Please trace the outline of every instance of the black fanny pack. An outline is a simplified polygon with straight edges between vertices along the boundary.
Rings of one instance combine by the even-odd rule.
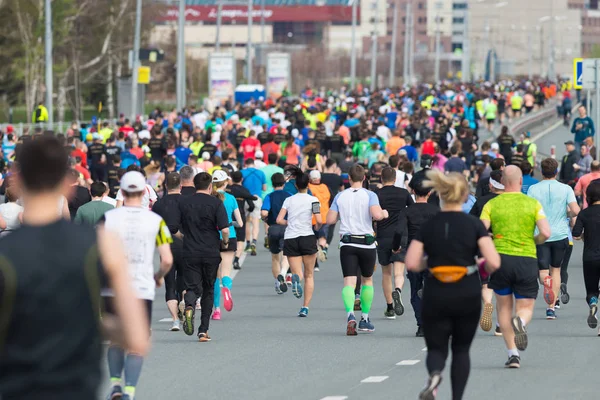
[[[347,244],[353,244],[370,245],[374,244],[376,240],[374,236],[369,234],[367,235],[354,235],[346,234],[341,236],[341,242]]]

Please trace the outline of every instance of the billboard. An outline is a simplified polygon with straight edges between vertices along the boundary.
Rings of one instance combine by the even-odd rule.
[[[221,102],[225,101],[234,95],[236,83],[236,62],[232,53],[212,53],[209,57],[208,73],[209,87],[209,97],[214,100],[217,100]]]
[[[299,22],[303,21],[318,22],[352,22],[352,7],[344,6],[308,6],[266,6],[263,11],[260,7],[253,8],[252,17],[254,22],[259,22],[264,15],[265,22]],[[217,20],[217,6],[187,6],[185,12],[186,21],[191,22],[210,22],[215,23]],[[223,21],[230,22],[245,23],[248,18],[248,10],[247,6],[239,5],[228,5],[222,7],[222,11],[221,16]],[[177,21],[178,17],[178,6],[167,8],[157,16],[157,21]],[[360,21],[360,7],[357,14]]]
[[[267,88],[267,96],[273,99],[276,99],[280,97],[285,89],[291,92],[291,61],[289,53],[269,53],[267,56],[266,84]]]

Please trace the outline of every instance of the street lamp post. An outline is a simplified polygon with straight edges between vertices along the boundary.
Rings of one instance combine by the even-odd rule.
[[[185,0],[179,0],[178,30],[178,41],[177,64],[177,109],[181,110],[185,107],[186,97],[186,85],[185,47]]]
[[[45,104],[48,111],[48,119],[49,129],[52,129],[53,119],[53,63],[52,50],[53,46],[52,29],[52,19],[51,0],[46,0],[45,3],[45,73],[45,84],[46,88],[45,99]]]
[[[395,72],[396,60],[397,34],[398,16],[398,12],[395,0],[390,4],[393,14],[392,32],[391,49],[390,64],[389,81],[389,87],[392,88],[395,83]]]
[[[139,59],[140,44],[141,38],[141,28],[142,6],[142,0],[136,0],[136,9],[135,24],[134,37],[133,60],[132,65],[133,69],[132,74],[131,111],[131,121],[135,121],[138,108],[138,88],[139,68],[140,64]]]
[[[357,14],[358,0],[352,0],[352,18],[351,41],[351,69],[350,73],[351,77],[351,89],[354,90],[356,86],[356,59],[357,55],[356,46],[356,40],[357,18]]]
[[[248,31],[247,54],[247,66],[246,64],[247,69],[246,74],[247,72],[247,84],[252,84],[252,72],[253,74],[252,67],[252,24],[253,20],[252,16],[253,10],[253,0],[248,0]]]

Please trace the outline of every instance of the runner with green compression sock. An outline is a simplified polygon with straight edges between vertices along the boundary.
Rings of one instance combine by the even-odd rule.
[[[365,332],[371,332],[375,329],[368,316],[373,300],[374,291],[372,278],[376,261],[376,246],[372,224],[373,220],[379,221],[388,217],[387,211],[381,209],[377,195],[363,188],[362,183],[365,177],[364,167],[355,164],[349,171],[351,187],[340,193],[335,197],[327,216],[327,225],[334,225],[340,218],[340,256],[344,279],[344,286],[342,290],[342,296],[347,316],[347,336],[357,336],[357,323],[354,313],[355,288],[359,275],[362,283],[360,298],[362,315],[358,327],[358,331]]]

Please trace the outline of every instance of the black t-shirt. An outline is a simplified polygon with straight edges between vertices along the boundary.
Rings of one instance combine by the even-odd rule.
[[[414,203],[409,193],[406,189],[400,188],[393,186],[384,186],[376,192],[381,208],[388,211],[389,217],[383,220],[377,222],[377,237],[381,237],[392,238],[396,230],[400,215],[404,209]]]
[[[110,197],[115,198],[117,193],[120,188],[120,183],[118,175],[119,169],[119,168],[114,166],[110,166],[108,169],[108,183],[110,191],[109,194]]]
[[[261,146],[267,143],[271,134],[266,131],[263,131],[257,135],[257,139],[258,139],[261,145]]]
[[[489,185],[490,181],[490,177],[488,175],[488,177],[480,179],[477,184],[476,189],[476,197],[479,198],[483,197],[491,193],[490,190]]]
[[[339,191],[341,186],[343,185],[343,181],[340,175],[332,173],[321,173],[321,183],[325,184],[328,188],[330,192],[330,206],[333,201],[334,197],[336,196]]]
[[[88,189],[84,187],[80,186],[75,186],[75,192],[72,198],[68,202],[68,206],[70,214],[72,220],[75,218],[77,211],[81,206],[91,201],[92,200],[91,195]]]
[[[248,208],[251,213],[254,209],[254,202],[255,198],[246,188],[241,185],[237,184],[232,185],[227,187],[226,191],[235,197],[238,204],[238,208],[240,212],[242,220],[245,220],[245,203],[247,203],[249,208]]]
[[[211,143],[209,142],[210,143],[206,143],[202,148],[200,153],[208,152],[209,153],[211,158],[214,156],[217,150],[217,147]]]
[[[512,154],[512,149],[515,145],[515,141],[513,137],[509,135],[501,135],[498,139],[499,148],[500,154],[501,154],[506,158],[511,158]]]
[[[97,166],[100,162],[102,155],[106,153],[106,149],[104,145],[100,143],[94,143],[89,146],[88,147],[88,163],[93,166]]]
[[[148,145],[151,151],[151,156],[153,160],[162,160],[166,156],[167,152],[167,144],[165,138],[160,138],[154,137],[149,140]]]
[[[219,231],[229,227],[229,222],[226,210],[222,201],[213,196],[201,193],[197,193],[193,195],[182,197],[179,203],[181,231],[184,235],[183,248],[184,256],[199,257],[218,258],[220,253],[220,238]]]
[[[511,156],[511,165],[519,166],[519,168],[524,161],[525,161],[525,157],[523,155],[519,154],[515,154]]]
[[[574,227],[572,232],[574,237],[581,237],[583,234],[584,243],[583,258],[581,259],[585,262],[590,261],[600,261],[600,205],[591,205],[579,213]]]
[[[115,146],[107,146],[105,150],[107,156],[108,162],[107,162],[109,166],[113,166],[113,156],[118,155],[121,153],[121,149],[119,147]]]
[[[439,207],[433,204],[427,203],[414,203],[403,210],[399,218],[398,224],[398,228],[394,236],[393,248],[397,249],[402,246],[406,249],[414,238],[424,223],[428,221],[440,211]]]
[[[181,191],[181,195],[186,196],[194,195],[196,192],[196,191],[195,187],[187,186],[182,186]]]
[[[34,226],[25,225],[0,240],[0,253],[3,259],[0,269],[0,310],[7,319],[6,331],[0,344],[0,393],[3,399],[95,399],[102,375],[100,365],[103,353],[101,342],[99,309],[100,289],[104,284],[103,268],[98,260],[97,242],[95,230],[90,226],[73,224],[62,219],[48,225]]]
[[[167,194],[167,195],[158,200],[152,207],[152,211],[156,213],[162,217],[169,229],[172,235],[176,234],[180,229],[180,218],[179,203],[182,198],[182,194]],[[182,242],[178,237],[173,236],[173,244],[171,245],[182,247]]]
[[[285,141],[286,141],[286,135],[285,135],[281,133],[276,133],[273,138],[274,143],[278,145]]]
[[[350,168],[356,164],[357,163],[353,160],[342,160],[339,164],[340,169],[342,173],[349,173]]]
[[[488,233],[481,221],[475,217],[461,212],[440,212],[423,224],[414,239],[423,243],[424,247],[424,252],[428,257],[427,263],[429,268],[440,266],[473,266],[479,251],[478,240],[483,237],[487,237]],[[449,296],[460,297],[480,296],[480,282],[478,276],[474,275],[464,277],[461,281],[454,283],[443,283],[431,276],[424,286],[430,285],[426,292],[434,290],[433,295],[445,298]]]
[[[499,195],[498,194],[489,192],[490,193],[478,198],[471,209],[469,213],[469,214],[479,218],[481,215],[483,208],[487,202]]]
[[[326,149],[332,152],[333,153],[342,153],[343,148],[344,144],[343,139],[339,134],[334,134],[331,136],[327,137],[326,142]]]

